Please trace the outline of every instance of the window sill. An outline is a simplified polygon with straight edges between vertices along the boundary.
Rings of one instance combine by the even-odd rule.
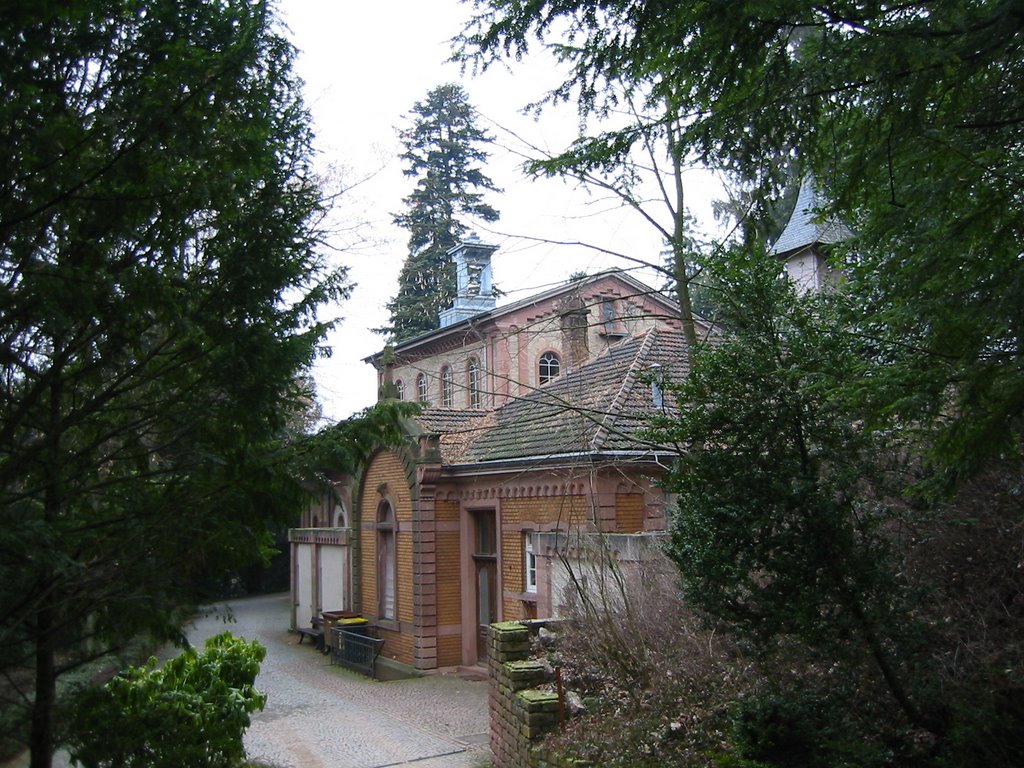
[[[509,599],[513,599],[531,603],[538,603],[538,592],[521,592],[507,591],[506,589],[505,597]]]

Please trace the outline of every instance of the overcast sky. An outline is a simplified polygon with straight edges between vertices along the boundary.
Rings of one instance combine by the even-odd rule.
[[[356,285],[352,297],[332,312],[345,318],[328,340],[334,355],[316,366],[315,375],[325,418],[341,419],[373,403],[377,397],[374,369],[361,361],[381,348],[384,338],[368,330],[388,323],[385,303],[395,295],[399,270],[406,253],[407,234],[390,223],[415,181],[403,175],[397,130],[408,125],[408,111],[434,87],[445,82],[461,82],[495,142],[486,172],[503,191],[487,198],[503,215],[498,223],[477,229],[483,240],[500,246],[493,259],[494,281],[514,300],[564,280],[577,271],[591,272],[628,263],[590,249],[541,241],[586,242],[641,258],[656,260],[661,246],[659,236],[630,211],[564,181],[526,179],[519,171],[522,145],[514,136],[551,151],[563,147],[576,136],[577,122],[573,107],[544,112],[538,120],[520,110],[559,82],[552,62],[539,55],[508,70],[494,67],[476,78],[448,62],[451,38],[460,31],[471,10],[457,0],[332,0],[279,0],[278,8],[300,53],[297,68],[306,85],[306,99],[313,116],[322,172],[342,187],[357,185],[340,198],[334,215],[332,244]],[[696,216],[708,217],[708,182],[696,172],[688,183],[688,198]],[[655,276],[639,274],[640,278],[653,283]]]

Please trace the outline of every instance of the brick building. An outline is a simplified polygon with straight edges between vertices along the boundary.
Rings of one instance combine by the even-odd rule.
[[[405,426],[409,441],[401,449],[376,452],[358,477],[345,477],[304,515],[301,528],[292,530],[294,621],[302,625],[319,610],[351,610],[369,618],[385,641],[383,655],[420,670],[475,663],[486,655],[486,627],[493,621],[557,615],[566,585],[563,558],[571,557],[570,536],[606,534],[629,550],[627,539],[642,539],[665,529],[665,497],[655,483],[669,451],[645,442],[642,431],[647,416],[672,408],[661,393],[665,383],[684,374],[686,355],[674,302],[623,272],[611,271],[566,284],[497,309],[490,289],[492,247],[471,238],[452,250],[458,273],[458,295],[452,308],[442,313],[440,328],[367,359],[377,371],[381,396],[417,400],[423,412]]]

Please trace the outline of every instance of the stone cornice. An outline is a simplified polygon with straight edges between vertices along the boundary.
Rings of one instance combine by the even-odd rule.
[[[309,544],[328,545],[349,546],[352,535],[352,528],[293,528],[288,531],[288,541],[295,544]]]

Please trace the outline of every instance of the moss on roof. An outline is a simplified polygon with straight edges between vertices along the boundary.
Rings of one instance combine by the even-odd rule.
[[[655,374],[663,381],[679,380],[686,372],[684,340],[680,331],[659,327],[621,341],[597,357],[493,411],[481,411],[429,408],[416,419],[424,430],[439,436],[444,464],[462,464],[607,451],[649,450],[655,447],[644,440],[641,433],[650,417],[671,407],[655,403],[649,378]]]

